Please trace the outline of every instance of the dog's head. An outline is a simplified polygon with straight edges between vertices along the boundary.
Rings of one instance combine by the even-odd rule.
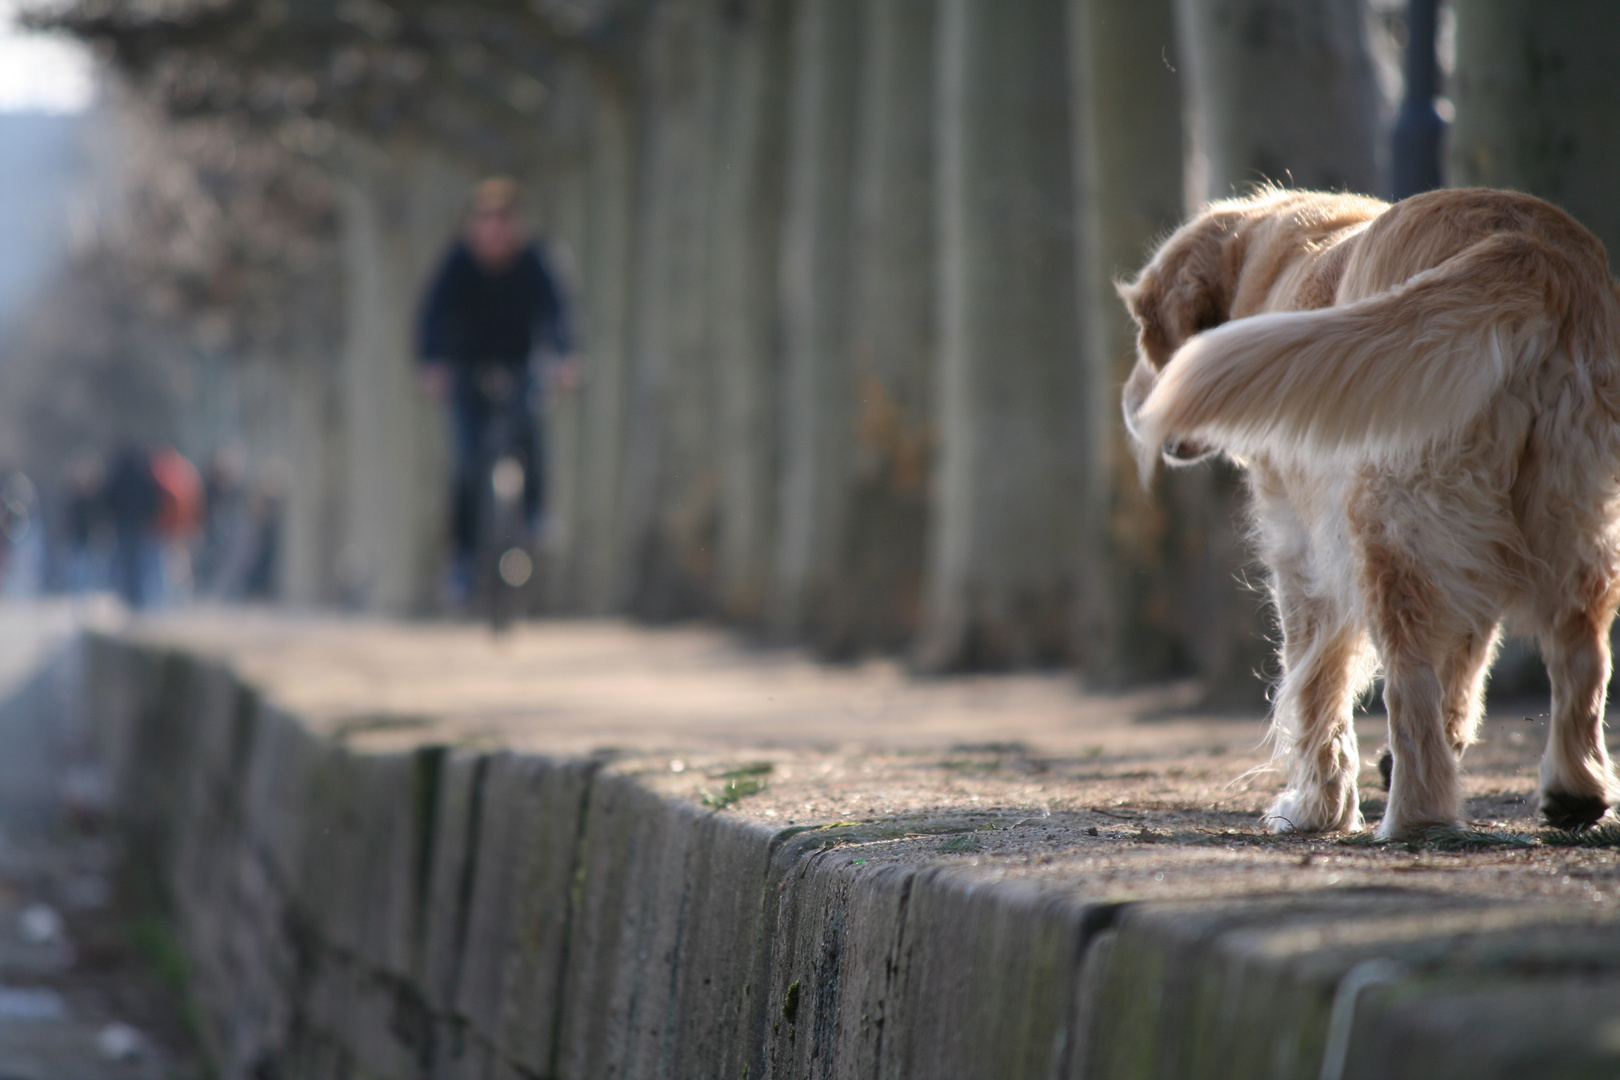
[[[1245,253],[1245,208],[1216,205],[1179,229],[1166,241],[1134,281],[1116,286],[1138,328],[1136,365],[1124,388],[1123,405],[1127,427],[1136,439],[1135,417],[1166,364],[1180,347],[1191,338],[1228,320]],[[1191,440],[1177,440],[1162,447],[1164,459],[1171,464],[1188,464],[1206,457],[1213,449]]]

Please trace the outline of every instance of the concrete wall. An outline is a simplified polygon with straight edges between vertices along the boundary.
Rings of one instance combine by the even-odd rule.
[[[1612,921],[1563,909],[1391,888],[1261,896],[1140,901],[1112,893],[1106,874],[1041,883],[897,836],[940,827],[847,822],[786,828],[658,791],[668,760],[546,757],[501,749],[412,744],[406,727],[351,722],[325,738],[219,666],[175,651],[103,636],[87,639],[79,665],[52,669],[18,707],[59,699],[64,670],[83,680],[83,733],[106,776],[133,863],[169,901],[201,1034],[224,1080],[359,1078],[883,1078],[887,1080],[1018,1080],[1022,1078],[1460,1078],[1614,1075],[1611,1017],[1620,1000],[1620,931]]]
[[[133,849],[162,876],[188,958],[202,1033],[224,1076],[352,1077],[1043,1076],[1064,1056],[1082,943],[1107,921],[1107,909],[982,884],[942,866],[873,865],[839,848],[838,830],[768,828],[649,790],[628,765],[432,747],[366,752],[318,736],[214,664],[99,637],[88,643],[90,721]]]

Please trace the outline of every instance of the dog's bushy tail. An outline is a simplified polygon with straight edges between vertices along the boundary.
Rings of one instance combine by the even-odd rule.
[[[1232,321],[1188,340],[1165,367],[1134,420],[1144,474],[1150,473],[1161,446],[1171,439],[1191,439],[1241,455],[1267,452],[1279,457],[1348,454],[1358,459],[1398,463],[1463,430],[1515,376],[1542,361],[1570,332],[1572,310],[1591,323],[1584,341],[1563,341],[1563,348],[1612,348],[1606,329],[1614,324],[1615,293],[1605,270],[1597,281],[1534,236],[1501,233],[1485,239],[1390,290],[1350,304],[1316,310],[1264,314]]]

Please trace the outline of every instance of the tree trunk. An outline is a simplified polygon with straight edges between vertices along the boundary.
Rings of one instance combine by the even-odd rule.
[[[590,130],[592,89],[589,71],[581,65],[570,65],[559,73],[545,111],[544,144],[540,158],[544,165],[535,194],[539,212],[538,224],[548,246],[553,272],[558,276],[576,342],[575,351],[583,356],[586,346],[581,260],[588,244]],[[580,526],[588,465],[584,458],[584,401],[582,393],[568,388],[547,388],[542,399],[543,465],[545,476],[546,549],[542,555],[541,605],[546,612],[576,612],[586,608]]]
[[[814,624],[815,591],[836,564],[847,525],[846,486],[850,460],[851,388],[849,349],[853,183],[861,45],[861,11],[855,4],[803,3],[796,7],[792,46],[794,76],[790,123],[789,171],[781,282],[784,354],[783,445],[779,522],[769,621],[776,635],[800,637]]]
[[[846,529],[814,591],[820,599],[813,621],[816,640],[824,652],[843,656],[873,650],[897,652],[910,645],[918,628],[924,572],[931,445],[931,373],[935,334],[933,101],[935,93],[936,9],[921,0],[874,0],[866,6],[855,173],[850,371],[853,409],[843,434],[851,449],[841,493]]]
[[[465,204],[468,176],[427,155],[401,146],[385,161],[358,159],[343,187],[346,330],[343,365],[349,500],[341,571],[350,601],[370,611],[392,615],[423,613],[436,608],[446,517],[448,471],[443,417],[417,386],[411,330],[424,284],[458,225]]]
[[[1473,0],[1456,6],[1456,57],[1450,92],[1456,108],[1450,151],[1451,182],[1460,186],[1480,185],[1518,189],[1548,199],[1570,212],[1605,243],[1614,267],[1620,244],[1620,139],[1620,94],[1616,93],[1615,63],[1620,54],[1620,23],[1613,5],[1596,0],[1568,0],[1554,5],[1523,0]]]
[[[754,0],[727,6],[720,40],[726,83],[721,103],[719,151],[715,181],[709,306],[717,380],[718,425],[716,433],[720,507],[716,575],[717,604],[727,619],[755,626],[764,618],[776,524],[780,425],[779,280],[786,171],[786,113],[789,95],[791,6],[786,0]]]
[[[1296,188],[1374,192],[1379,172],[1378,98],[1361,0],[1175,0],[1192,156],[1188,163],[1188,200],[1191,205],[1239,193],[1249,185],[1270,182]]]
[[[591,96],[586,223],[581,259],[581,293],[576,306],[583,351],[584,380],[580,392],[580,489],[573,535],[580,604],[585,611],[599,613],[615,610],[628,590],[628,565],[621,534],[628,394],[630,284],[636,179],[635,114],[625,86],[607,73],[599,73]]]
[[[1079,366],[1073,173],[1063,0],[1031,0],[1013,5],[985,0],[951,0],[940,7],[938,127],[939,357],[936,375],[937,472],[934,479],[925,624],[917,661],[930,669],[1055,662],[1070,659],[1086,438]]]
[[[325,343],[312,342],[289,364],[289,411],[288,482],[282,528],[281,598],[298,607],[313,607],[341,600],[341,585],[334,571],[340,565],[344,467],[343,424],[335,387],[335,365],[320,353]]]
[[[632,314],[634,375],[623,525],[634,574],[626,604],[639,615],[657,620],[699,615],[711,609],[718,483],[714,458],[715,387],[706,316],[709,223],[718,102],[714,74],[714,23],[712,5],[701,0],[680,0],[656,7],[647,44],[642,184],[638,194],[640,228]]]
[[[1189,206],[1232,195],[1267,181],[1300,188],[1373,191],[1378,173],[1377,95],[1361,4],[1354,0],[1176,0],[1177,26],[1191,153],[1186,172]],[[1260,581],[1262,573],[1243,539],[1248,527],[1247,501],[1237,470],[1223,464],[1170,478],[1171,501],[1186,524],[1182,614],[1192,652],[1208,683],[1210,703],[1253,707],[1263,704],[1266,680],[1254,674],[1269,671],[1272,649],[1266,638],[1271,609],[1265,591],[1247,584]]]
[[[1120,390],[1135,361],[1135,327],[1113,285],[1137,273],[1155,240],[1180,221],[1183,195],[1181,106],[1171,0],[1070,0],[1070,16],[1081,228],[1082,344],[1091,444],[1086,503],[1086,537],[1081,546],[1082,617],[1081,662],[1088,682],[1115,686],[1186,674],[1187,648],[1176,612],[1182,601],[1173,585],[1178,535],[1174,503],[1143,491],[1118,404]]]

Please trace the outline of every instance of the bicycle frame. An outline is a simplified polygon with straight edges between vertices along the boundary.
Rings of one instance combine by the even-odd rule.
[[[487,412],[478,443],[479,451],[475,476],[479,478],[476,523],[474,606],[486,616],[494,632],[504,631],[525,606],[524,589],[534,577],[535,562],[522,501],[530,470],[537,466],[526,371],[507,365],[488,365],[476,372],[476,389]]]

